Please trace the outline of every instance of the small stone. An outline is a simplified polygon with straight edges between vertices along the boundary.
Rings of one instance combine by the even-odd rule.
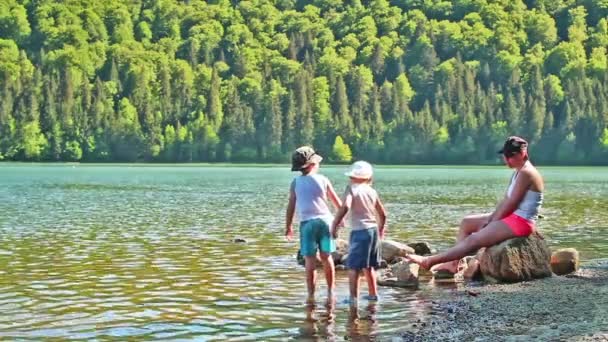
[[[248,241],[243,238],[234,238],[233,241],[235,243],[248,243],[246,242]]]
[[[560,275],[564,275],[572,273],[577,271],[579,267],[579,253],[576,249],[572,248],[566,248],[558,250],[552,254],[551,259],[551,269],[555,274]]]
[[[555,323],[553,323],[550,325],[551,329],[558,329],[558,325]]]

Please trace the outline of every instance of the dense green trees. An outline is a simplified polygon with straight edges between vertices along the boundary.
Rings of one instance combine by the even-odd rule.
[[[300,144],[312,144],[335,162],[361,158],[384,163],[473,163],[498,161],[494,152],[506,135],[518,134],[530,139],[535,160],[546,163],[608,164],[608,4],[601,0],[507,1],[456,0],[452,1],[377,0],[338,1],[326,0],[177,1],[173,0],[96,1],[0,0],[0,160],[133,161],[189,162],[204,161],[287,161],[290,151]]]

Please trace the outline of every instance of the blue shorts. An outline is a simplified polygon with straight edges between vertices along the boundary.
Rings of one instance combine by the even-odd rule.
[[[377,268],[379,264],[379,241],[377,228],[367,228],[369,229],[353,230],[350,236],[349,251],[346,264],[351,269],[358,270],[372,267],[373,268]]]
[[[336,248],[334,239],[331,236],[328,223],[324,220],[319,218],[320,219],[313,219],[301,222],[300,225],[300,248],[302,256],[315,256],[318,250],[328,254],[334,252]]]

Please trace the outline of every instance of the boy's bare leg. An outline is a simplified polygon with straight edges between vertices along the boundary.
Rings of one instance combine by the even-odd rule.
[[[335,269],[333,259],[331,254],[324,253],[320,253],[320,257],[323,264],[325,276],[327,284],[328,290],[328,299],[331,299],[333,297],[335,286]]]
[[[349,277],[350,297],[351,305],[356,305],[359,295],[359,282],[360,270],[356,270],[353,269],[349,270]]]
[[[371,296],[377,296],[377,286],[376,273],[373,267],[368,268],[364,269],[364,273],[367,281],[369,294]]]
[[[316,260],[317,260],[316,256],[305,256],[306,281],[308,293],[307,302],[314,302],[314,297],[316,285]]]

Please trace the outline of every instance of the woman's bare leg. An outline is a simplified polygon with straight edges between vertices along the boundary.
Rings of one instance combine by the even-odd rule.
[[[457,241],[461,241],[470,235],[482,229],[483,225],[486,224],[491,214],[476,214],[474,215],[469,215],[464,217],[460,224],[459,231],[457,237]]]
[[[411,255],[406,256],[407,259],[418,264],[423,268],[428,269],[434,265],[461,259],[469,253],[477,250],[482,247],[486,247],[491,246],[503,241],[516,237],[510,228],[506,224],[501,221],[494,221],[487,226],[476,233],[469,236],[451,248],[439,254],[426,257]]]
[[[457,236],[457,242],[462,241],[472,234],[479,231],[487,221],[491,214],[476,214],[470,215],[464,217],[460,224],[459,230]],[[457,273],[458,269],[458,264],[459,260],[455,260],[443,263],[435,265],[432,270],[446,270],[452,273]]]

